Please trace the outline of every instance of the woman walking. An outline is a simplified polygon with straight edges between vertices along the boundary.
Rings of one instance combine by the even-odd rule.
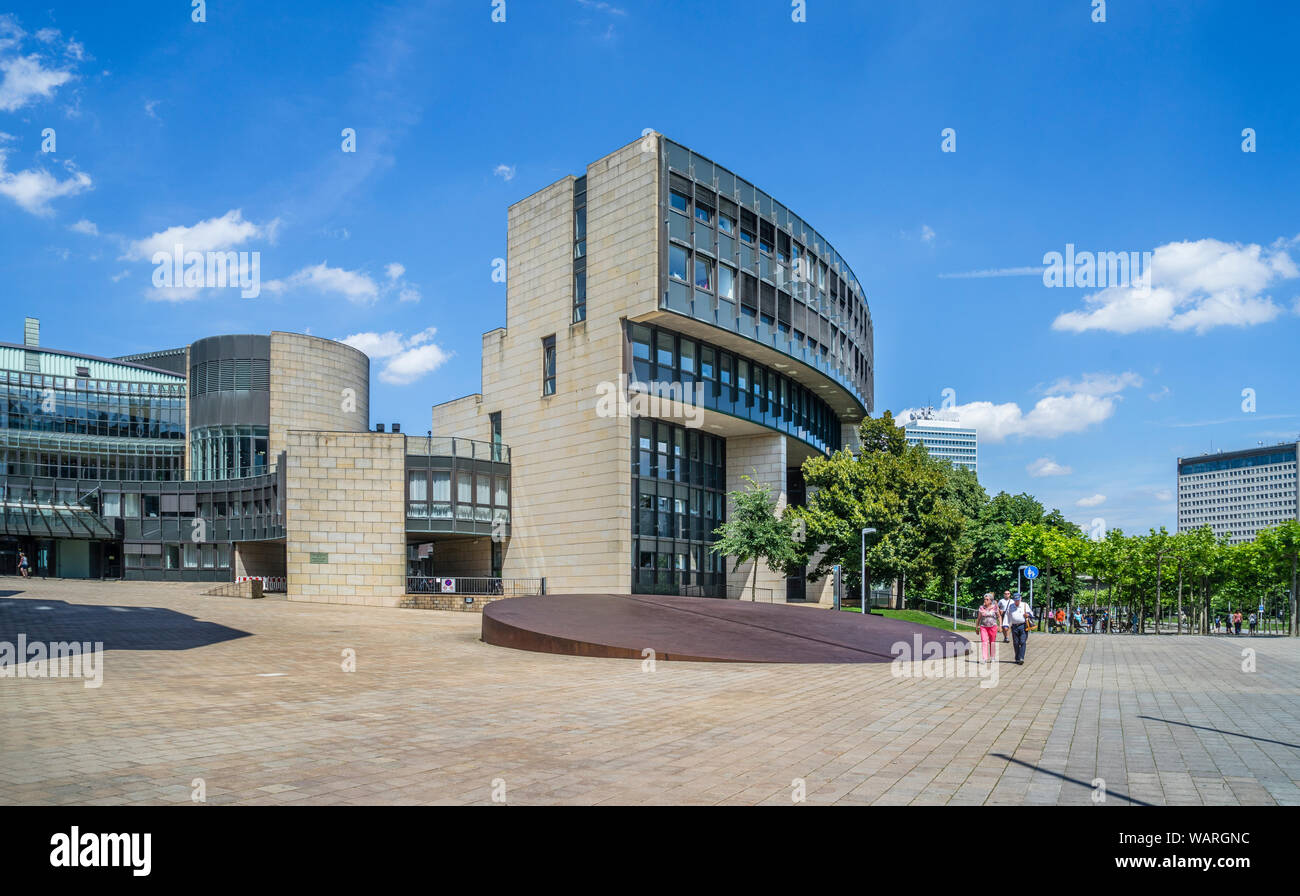
[[[1001,615],[998,606],[993,603],[993,593],[985,593],[983,604],[978,609],[978,625],[981,647],[981,662],[991,662],[996,654],[996,637]]]

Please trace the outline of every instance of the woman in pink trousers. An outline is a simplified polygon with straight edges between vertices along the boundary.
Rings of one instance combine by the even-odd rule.
[[[999,609],[993,602],[993,593],[985,593],[983,604],[978,609],[978,625],[981,647],[981,662],[992,662],[996,655],[996,635],[999,623]]]

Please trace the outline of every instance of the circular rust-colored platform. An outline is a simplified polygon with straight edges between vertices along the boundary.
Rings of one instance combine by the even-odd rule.
[[[878,616],[868,616],[825,609],[700,598],[651,595],[554,595],[507,599],[491,603],[483,609],[482,638],[487,644],[539,652],[580,656],[642,659],[648,647],[658,660],[776,663],[890,663],[898,652],[894,646],[902,641],[909,656],[962,655],[971,649],[967,639],[955,633]]]

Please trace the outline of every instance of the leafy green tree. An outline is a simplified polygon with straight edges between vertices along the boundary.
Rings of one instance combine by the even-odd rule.
[[[817,565],[808,573],[811,580],[823,577],[838,563],[861,583],[861,577],[906,581],[921,586],[953,568],[964,520],[951,479],[952,465],[929,457],[923,446],[909,446],[887,411],[880,419],[867,418],[859,428],[863,447],[856,453],[844,450],[827,457],[813,457],[804,462],[803,473],[810,494],[805,506],[793,512],[806,523],[806,538],[801,555],[805,559],[822,549]],[[867,541],[866,572],[860,559],[862,529],[875,528],[878,533]]]
[[[1270,574],[1285,581],[1289,572],[1289,612],[1290,616],[1289,633],[1291,637],[1300,637],[1300,622],[1297,618],[1297,576],[1300,566],[1300,521],[1287,521],[1278,526],[1263,530],[1257,536],[1256,540],[1261,549],[1263,563]]]
[[[733,573],[744,563],[763,559],[772,572],[785,572],[795,565],[799,556],[794,536],[793,517],[788,513],[778,517],[771,488],[745,474],[746,487],[729,493],[732,509],[726,522],[713,532],[719,539],[709,549],[715,553],[736,558]],[[750,600],[756,600],[757,575],[754,575]]]

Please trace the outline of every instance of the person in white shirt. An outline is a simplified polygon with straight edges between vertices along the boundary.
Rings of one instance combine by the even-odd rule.
[[[1030,605],[1017,594],[1013,598],[1007,609],[1003,620],[1010,623],[1014,647],[1015,663],[1023,666],[1027,641],[1027,627],[1034,617]]]
[[[1009,643],[1010,624],[1007,620],[1006,615],[1007,609],[1011,602],[1011,593],[1009,590],[1004,592],[1003,598],[998,602],[998,606],[1004,643]]]

